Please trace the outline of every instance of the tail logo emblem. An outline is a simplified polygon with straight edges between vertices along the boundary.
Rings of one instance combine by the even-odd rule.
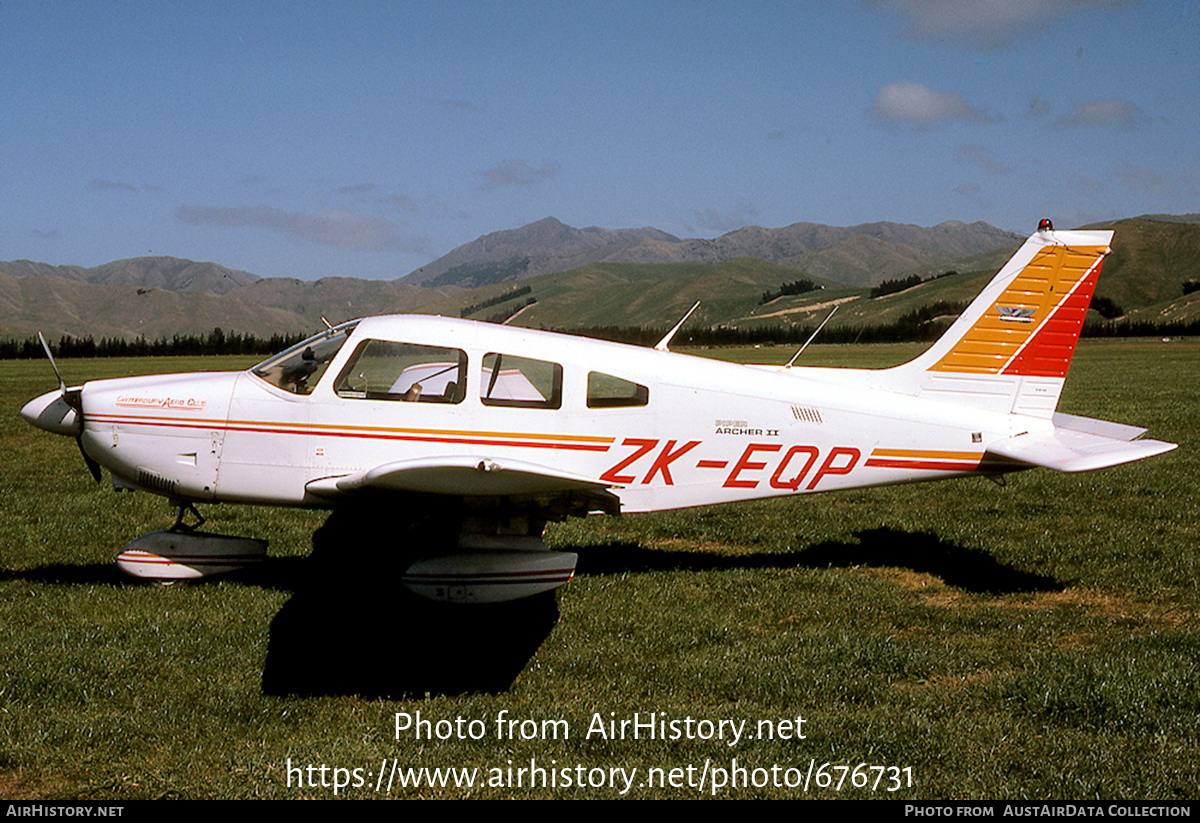
[[[996,307],[999,313],[999,319],[1004,322],[1031,323],[1037,309],[1031,307],[1009,306],[997,305]]]

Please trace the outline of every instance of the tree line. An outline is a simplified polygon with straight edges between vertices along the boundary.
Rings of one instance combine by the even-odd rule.
[[[931,341],[938,338],[968,304],[937,301],[905,314],[890,323],[835,327],[825,327],[818,339],[826,343],[860,343]],[[677,343],[701,346],[717,346],[779,344],[803,344],[811,335],[817,326],[808,324],[799,326],[767,325],[746,328],[726,326],[682,330],[676,338]],[[573,334],[639,345],[652,346],[666,333],[667,328],[643,328],[608,326],[589,327],[563,330]]]
[[[905,314],[893,322],[857,326],[825,327],[818,337],[818,342],[843,344],[864,343],[931,342],[940,337],[969,303],[963,302],[937,301]],[[807,324],[798,326],[768,325],[744,328],[722,326],[713,328],[682,329],[676,338],[676,345],[727,346],[804,344],[817,326]],[[1101,338],[1187,336],[1200,335],[1200,320],[1164,323],[1121,320],[1086,321],[1080,336]],[[568,333],[643,346],[654,346],[667,331],[667,327],[653,328],[607,326],[594,326],[560,330]]]
[[[803,294],[821,288],[813,281],[806,278],[802,278],[795,281],[782,283],[778,291],[767,290],[760,298],[759,305],[763,305],[782,296],[786,296]]]
[[[277,333],[267,338],[215,328],[207,334],[165,336],[150,340],[143,336],[132,339],[116,337],[103,337],[62,335],[56,342],[51,342],[51,348],[56,358],[91,358],[165,356],[266,355],[280,351],[302,340],[306,335],[298,334],[286,335]],[[32,359],[46,357],[36,336],[20,340],[0,340],[0,359]]]
[[[176,335],[149,340],[143,336],[130,340],[124,338],[63,335],[50,345],[56,358],[91,358],[169,356],[271,355],[298,343],[307,335],[275,333],[269,339],[215,328],[206,335]],[[937,301],[907,313],[891,323],[838,327],[822,329],[820,342],[835,343],[930,342],[937,339],[966,307],[967,303]],[[700,346],[801,344],[810,337],[816,325],[768,325],[745,328],[726,326],[682,330],[677,342]],[[1086,321],[1082,331],[1082,337],[1147,337],[1200,335],[1200,320],[1157,323],[1123,320]],[[549,330],[637,345],[652,346],[666,333],[668,327],[652,328],[608,325]],[[20,340],[0,340],[0,360],[41,358],[45,356],[37,337]],[[492,322],[502,322],[510,313],[492,318]],[[537,300],[530,298],[518,308]]]
[[[465,318],[474,313],[485,308],[491,307],[531,292],[531,286],[525,285],[495,297],[473,304],[463,307],[460,311],[460,317]]]

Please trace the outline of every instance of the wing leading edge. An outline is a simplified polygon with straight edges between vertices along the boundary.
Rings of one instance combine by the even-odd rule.
[[[467,456],[440,456],[387,463],[359,473],[310,481],[306,487],[309,492],[324,497],[334,497],[364,489],[373,489],[477,497],[519,497],[584,492],[617,502],[609,490],[610,484],[542,465],[517,460]]]

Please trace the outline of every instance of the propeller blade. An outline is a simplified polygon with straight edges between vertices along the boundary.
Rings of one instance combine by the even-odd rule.
[[[75,438],[77,445],[87,467],[96,482],[101,482],[100,465],[85,452],[82,440],[82,431],[85,424],[82,406],[82,389],[68,390],[54,359],[50,347],[41,332],[39,330],[38,338],[49,360],[59,382],[61,395],[65,403],[75,410],[80,424],[80,435]]]
[[[86,465],[97,484],[101,481],[100,465],[86,453],[83,446],[81,437],[77,437],[76,440],[77,445]]]
[[[38,338],[59,382],[62,395],[66,398],[68,392],[66,385],[58,369],[50,348],[42,333],[38,331]]]

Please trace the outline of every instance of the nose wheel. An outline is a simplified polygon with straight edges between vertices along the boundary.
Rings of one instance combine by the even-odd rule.
[[[261,563],[266,557],[267,544],[265,540],[207,533],[198,531],[205,521],[192,503],[176,501],[176,520],[171,528],[145,534],[128,544],[117,558],[117,565],[122,571],[135,577],[163,582],[196,579],[238,571]],[[187,522],[190,515],[194,523]]]

